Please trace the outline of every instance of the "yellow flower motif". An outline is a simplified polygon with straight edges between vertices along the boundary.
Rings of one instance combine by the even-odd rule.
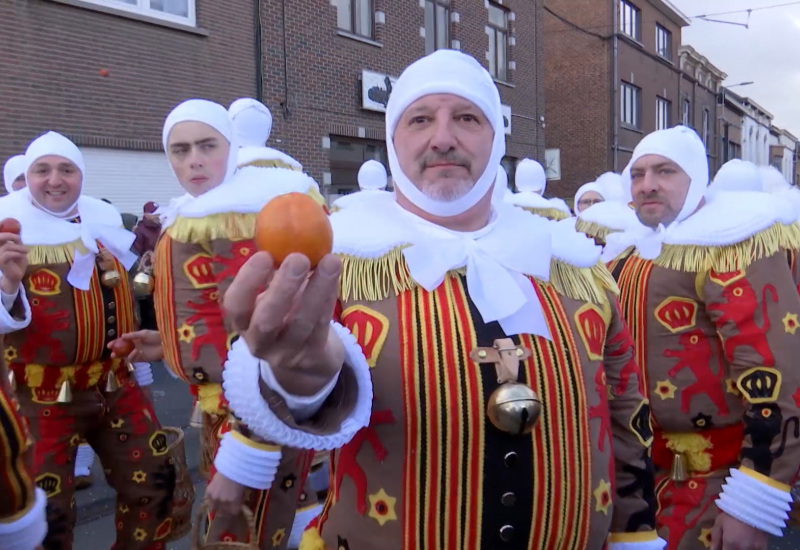
[[[134,539],[137,541],[144,541],[147,537],[147,532],[141,528],[137,528],[134,533]]]
[[[388,521],[397,520],[397,517],[395,508],[397,499],[388,495],[382,487],[377,493],[369,495],[370,507],[368,515],[375,520],[383,527]]]
[[[122,514],[127,514],[130,510],[127,504],[121,504],[119,507],[119,512]]]
[[[81,441],[80,437],[76,434],[75,434],[71,436],[70,441],[70,445],[73,447],[79,446]]]
[[[740,395],[740,392],[737,386],[735,381],[731,379],[726,379],[726,392],[735,395]]]
[[[196,335],[195,331],[193,327],[184,323],[178,330],[179,340],[186,343],[191,343],[195,339]]]
[[[710,548],[712,540],[712,533],[711,529],[707,528],[702,528],[698,540],[702,543],[705,548]]]
[[[604,515],[608,515],[609,508],[612,504],[611,485],[607,480],[601,480],[597,487],[593,492],[596,502],[595,511],[603,513]]]
[[[137,483],[138,484],[144,483],[146,481],[147,475],[146,473],[140,470],[134,472],[132,477],[133,481]]]
[[[658,396],[663,400],[674,399],[677,387],[668,380],[663,381],[658,381],[655,391]]]
[[[117,429],[122,427],[124,423],[123,419],[116,419],[110,422],[111,429],[112,428]]]
[[[12,346],[9,346],[5,348],[4,352],[4,356],[7,363],[12,361],[18,357],[18,353],[16,349]]]
[[[794,335],[800,326],[800,322],[798,319],[798,315],[793,313],[787,313],[782,320],[786,333]]]
[[[272,537],[273,548],[279,547],[283,541],[286,535],[286,532],[284,528],[279,528]]]

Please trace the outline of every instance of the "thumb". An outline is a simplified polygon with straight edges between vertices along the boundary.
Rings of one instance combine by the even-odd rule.
[[[723,550],[723,533],[721,524],[720,517],[718,517],[713,527],[712,532],[711,550]]]

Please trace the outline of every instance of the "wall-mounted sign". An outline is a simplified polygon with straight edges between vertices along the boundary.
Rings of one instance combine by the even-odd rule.
[[[507,105],[501,105],[504,122],[505,130],[505,135],[511,135],[512,132],[511,127],[511,120],[512,114],[511,107]]]
[[[379,112],[386,112],[386,107],[393,88],[398,79],[381,73],[363,70],[361,75],[362,91],[362,108],[368,110]]]
[[[547,180],[561,180],[561,172],[560,149],[546,149],[545,154],[545,171]]]

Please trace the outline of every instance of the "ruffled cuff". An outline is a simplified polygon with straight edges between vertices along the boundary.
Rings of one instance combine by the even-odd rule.
[[[788,519],[792,501],[791,488],[787,485],[783,484],[746,467],[741,467],[737,469],[731,469],[730,474],[722,488],[722,492],[716,502],[718,508],[729,515],[755,528],[775,536],[782,536]]]
[[[302,396],[296,396],[289,393],[279,384],[268,362],[264,360],[260,360],[260,368],[261,378],[272,390],[283,398],[292,414],[297,421],[302,421],[314,416],[322,406],[337,384],[341,370],[318,392],[315,395],[306,397]]]
[[[311,522],[321,513],[323,506],[318,504],[316,504],[307,508],[301,509],[296,512],[294,521],[288,543],[288,548],[299,548],[303,533]]]
[[[24,329],[31,323],[31,311],[24,286],[20,284],[17,294],[8,306],[6,304],[9,296],[3,293],[2,300],[4,307],[0,308],[0,334],[6,334]],[[18,305],[22,305],[22,319],[18,318],[19,309]],[[2,280],[2,275],[0,272],[0,280]]]
[[[217,471],[238,484],[254,489],[267,490],[271,487],[281,460],[281,447],[253,442],[238,432],[232,431],[224,434],[214,461],[214,466]]]
[[[6,311],[11,311],[16,300],[19,294],[19,289],[12,294],[7,294],[4,292],[0,291],[0,297],[2,304]]]
[[[47,500],[46,495],[42,489],[36,488],[34,505],[26,514],[10,523],[0,520],[0,550],[30,550],[41,545],[47,532],[46,509]]]
[[[608,540],[608,550],[663,550],[668,542],[658,537],[657,532],[655,531],[628,533],[610,533]]]
[[[133,364],[134,370],[133,374],[139,386],[144,387],[150,385],[155,381],[150,363],[144,362],[138,362]]]
[[[286,446],[311,450],[331,450],[343,446],[361,429],[369,424],[372,401],[372,385],[370,371],[362,350],[350,332],[338,323],[332,323],[332,327],[342,340],[345,350],[345,364],[333,390],[320,411],[322,416],[329,415],[326,422],[304,429],[298,425],[282,397],[265,385],[262,389],[260,382],[260,361],[251,354],[244,339],[237,340],[230,351],[223,372],[223,387],[230,409],[259,437]],[[262,395],[263,388],[267,397]]]

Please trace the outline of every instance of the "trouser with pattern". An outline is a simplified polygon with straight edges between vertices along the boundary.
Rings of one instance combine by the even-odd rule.
[[[116,524],[117,540],[113,550],[162,549],[171,528],[171,507],[176,478],[175,468],[169,461],[166,434],[162,431],[150,401],[134,381],[128,377],[117,392],[105,393],[96,388],[74,392],[70,404],[34,402],[30,388],[19,386],[18,395],[22,414],[27,418],[35,441],[33,467],[36,484],[46,492],[48,497],[47,517],[49,529],[44,549],[71,550],[76,516],[74,501],[74,463],[79,443],[85,439],[101,459],[108,484],[117,491]]]
[[[720,493],[724,478],[724,471],[706,476],[691,475],[686,481],[678,482],[672,481],[667,473],[660,472],[656,479],[656,493],[658,502],[657,517],[657,526],[660,537],[668,541],[667,550],[698,550],[711,548],[711,535],[713,526],[719,511],[714,502]]]

